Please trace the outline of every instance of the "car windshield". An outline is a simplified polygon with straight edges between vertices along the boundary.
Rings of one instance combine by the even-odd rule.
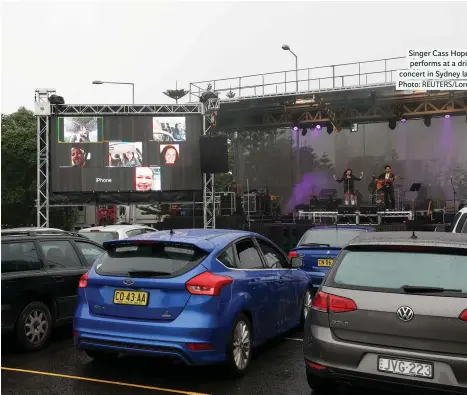
[[[84,236],[93,241],[102,245],[105,241],[116,240],[120,239],[117,232],[103,231],[105,232],[99,231],[91,231],[89,232],[81,232],[80,234]]]
[[[331,229],[327,230],[308,230],[304,235],[297,246],[299,247],[302,245],[315,243],[318,244],[327,244],[332,247],[343,247],[347,245],[351,240],[360,235],[362,231],[346,229]]]
[[[349,286],[357,288],[392,291],[404,293],[404,287],[409,290],[413,288],[438,288],[456,291],[467,296],[467,252],[456,254],[417,252],[383,251],[346,251],[336,271],[330,280],[336,286]]]
[[[153,244],[129,245],[116,246],[108,250],[99,260],[96,266],[96,272],[102,275],[119,276],[140,276],[147,277],[176,276],[184,273],[196,266],[207,256],[207,253],[193,246],[188,245],[168,244],[158,242]]]

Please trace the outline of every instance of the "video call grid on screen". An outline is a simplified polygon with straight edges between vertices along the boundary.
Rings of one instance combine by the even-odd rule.
[[[108,116],[104,117],[58,117],[51,127],[56,126],[56,145],[52,140],[52,164],[56,178],[52,182],[52,189],[59,192],[94,191],[104,190],[109,191],[187,190],[200,189],[202,184],[199,165],[199,137],[201,133],[201,118],[197,116],[180,117],[166,116],[162,117],[140,116]],[[107,177],[104,168],[120,168],[120,174],[112,170],[113,177]],[[152,182],[148,182],[150,171],[153,175]],[[124,171],[122,168],[133,168]]]

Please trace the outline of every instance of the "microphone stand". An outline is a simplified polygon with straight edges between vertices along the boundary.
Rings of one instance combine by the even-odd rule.
[[[456,211],[456,194],[455,187],[454,187],[452,178],[451,176],[450,180],[452,188],[453,194],[454,211],[455,213]]]

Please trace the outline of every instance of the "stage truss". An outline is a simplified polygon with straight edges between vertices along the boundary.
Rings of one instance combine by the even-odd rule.
[[[150,115],[148,116],[181,114],[188,115],[199,114],[203,116],[203,135],[209,131],[213,122],[213,112],[219,108],[219,99],[212,99],[206,104],[201,103],[149,105],[50,105],[49,98],[56,93],[54,89],[36,89],[35,96],[35,113],[37,120],[37,197],[36,206],[38,227],[49,227],[49,221],[50,201],[49,197],[50,165],[50,140],[49,142],[51,116],[97,116],[114,115],[118,116],[131,115]],[[214,176],[203,174],[204,197],[203,206],[205,227],[215,227],[214,192]]]
[[[384,218],[397,218],[403,220],[413,220],[414,216],[412,211],[384,211],[373,214],[364,214],[357,211],[354,213],[339,214],[337,211],[333,212],[316,212],[298,211],[298,219],[303,220],[303,219],[310,220],[314,223],[320,223],[325,218],[329,218],[333,220],[333,223],[337,223],[340,219],[347,219],[357,225],[362,224],[361,219],[366,219],[365,223],[370,224],[381,224]],[[377,221],[373,223],[373,219]]]

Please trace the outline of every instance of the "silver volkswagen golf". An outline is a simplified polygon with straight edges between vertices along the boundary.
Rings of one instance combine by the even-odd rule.
[[[304,353],[308,382],[315,394],[333,394],[338,387],[372,387],[376,389],[402,390],[412,393],[428,394],[431,390],[442,393],[467,393],[467,235],[427,232],[421,233],[392,232],[388,233],[365,233],[353,240],[341,253],[316,294],[305,324]]]

